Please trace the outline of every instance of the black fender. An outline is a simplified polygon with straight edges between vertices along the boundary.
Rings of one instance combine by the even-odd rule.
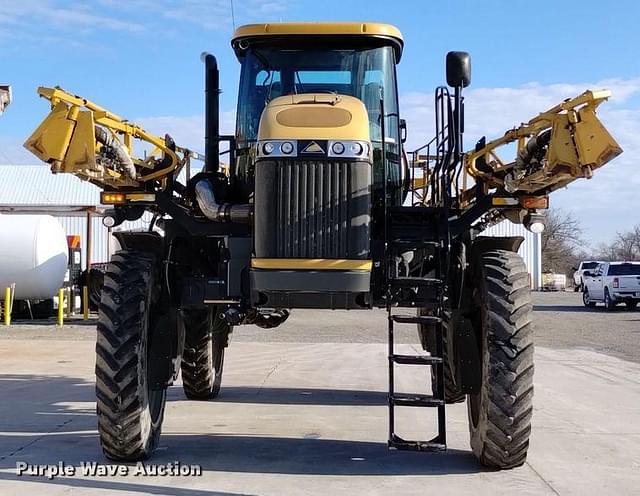
[[[521,245],[524,241],[524,237],[520,236],[504,237],[478,236],[472,241],[471,250],[473,255],[481,254],[485,252],[498,249],[508,251],[517,252]]]
[[[158,261],[164,260],[165,251],[164,243],[164,239],[159,233],[155,232],[116,231],[112,233],[121,245],[122,249],[152,253]]]

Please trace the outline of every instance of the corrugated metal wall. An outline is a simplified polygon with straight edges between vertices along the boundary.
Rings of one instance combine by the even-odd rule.
[[[91,220],[92,238],[92,248],[91,259],[92,263],[100,263],[109,261],[110,256],[113,249],[110,239],[109,229],[102,225],[102,217],[92,216]],[[63,227],[67,235],[79,235],[81,240],[82,258],[82,267],[85,269],[87,233],[87,220],[86,216],[80,217],[67,217],[61,216],[57,218]],[[147,213],[140,220],[132,222],[126,221],[118,229],[125,230],[140,230],[148,228],[151,218],[151,214]]]
[[[525,238],[518,252],[522,256],[524,260],[530,275],[531,287],[536,290],[540,288],[542,283],[541,266],[541,235],[532,233],[520,224],[515,224],[507,220],[505,220],[485,230],[482,234],[486,236],[521,236]]]

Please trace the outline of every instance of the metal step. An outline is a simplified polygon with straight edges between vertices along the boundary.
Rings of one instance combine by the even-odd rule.
[[[391,318],[394,322],[406,324],[437,324],[443,321],[442,320],[441,317],[435,316],[406,315],[405,315],[398,314],[394,315],[391,315]]]
[[[404,248],[408,249],[412,249],[432,247],[440,247],[441,245],[440,241],[428,240],[418,240],[403,239],[399,240],[395,240],[391,241],[392,247],[400,249]]]
[[[441,438],[437,437],[429,441],[416,441],[406,440],[401,438],[394,433],[388,442],[388,446],[397,450],[418,451],[442,451],[446,450],[446,443],[441,442]]]
[[[397,364],[416,365],[429,365],[429,366],[438,364],[443,363],[443,358],[429,355],[407,355],[395,354],[388,357],[392,362]]]
[[[396,308],[414,308],[412,309],[420,308],[428,310],[435,310],[439,308],[439,303],[435,300],[406,301],[402,301],[394,300],[392,305]]]
[[[434,286],[438,286],[442,284],[442,280],[434,278],[410,277],[397,277],[390,279],[391,286],[398,288]]]
[[[389,396],[389,401],[392,405],[412,407],[435,407],[442,406],[445,404],[444,400],[436,398],[432,395],[404,393],[395,393]]]

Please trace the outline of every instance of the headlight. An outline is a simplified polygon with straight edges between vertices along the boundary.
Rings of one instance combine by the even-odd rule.
[[[334,154],[339,155],[343,154],[345,149],[345,147],[343,143],[339,142],[334,142],[331,149]]]
[[[344,140],[339,141],[329,141],[328,146],[328,157],[337,157],[345,159],[369,159],[369,145],[366,141]]]
[[[537,234],[542,233],[545,229],[545,218],[543,215],[533,212],[527,215],[524,219],[524,225],[526,229],[533,233]]]
[[[280,147],[281,152],[288,155],[292,153],[294,149],[293,143],[289,142],[283,142]]]
[[[264,144],[262,150],[265,155],[269,155],[274,152],[274,147],[273,143],[269,142],[268,142]]]
[[[256,148],[258,158],[262,157],[263,158],[269,157],[271,159],[281,157],[293,158],[297,156],[297,141],[293,140],[269,140],[267,141],[258,141]]]
[[[113,216],[109,215],[105,215],[102,220],[103,225],[108,228],[114,227],[116,224],[116,220]]]
[[[358,142],[354,142],[350,144],[350,152],[354,155],[359,156],[363,153],[364,149],[362,144]]]

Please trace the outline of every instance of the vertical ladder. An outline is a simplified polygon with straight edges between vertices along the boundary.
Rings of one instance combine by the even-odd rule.
[[[443,327],[442,318],[444,299],[444,282],[442,272],[443,241],[433,232],[430,240],[410,239],[394,236],[393,226],[390,230],[392,237],[388,244],[388,261],[389,265],[387,293],[389,390],[388,396],[389,416],[389,426],[388,447],[400,450],[427,451],[440,451],[446,449],[446,429],[443,354]],[[414,440],[405,440],[395,433],[395,407],[421,407],[437,409],[437,435],[428,441]],[[435,333],[436,349],[429,355],[405,355],[395,353],[394,334],[394,324],[417,324],[432,327],[429,331]],[[433,367],[436,375],[436,389],[432,394],[402,393],[395,391],[395,365],[426,366]],[[435,265],[435,278],[399,276],[392,262],[398,254],[408,251],[426,248],[433,250]],[[416,315],[394,314],[392,309],[397,307],[431,309],[431,315]]]

